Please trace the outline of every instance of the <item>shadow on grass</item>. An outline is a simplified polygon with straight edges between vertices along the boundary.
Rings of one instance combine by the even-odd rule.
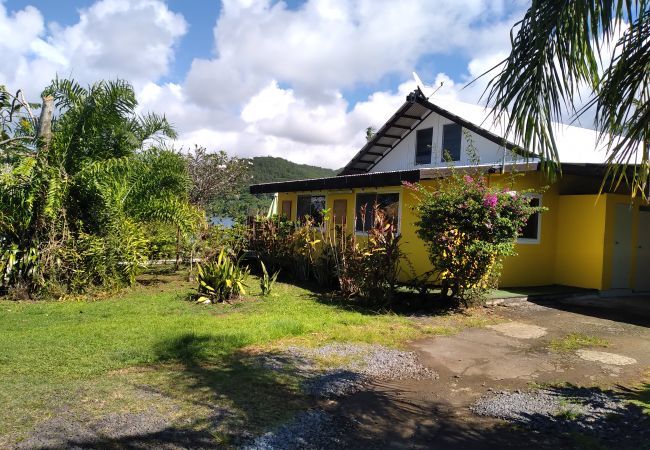
[[[162,285],[177,282],[187,281],[188,273],[184,268],[177,269],[172,265],[154,265],[152,266],[148,266],[142,273],[137,276],[136,281],[138,285],[149,286]]]
[[[466,310],[457,303],[444,300],[435,296],[423,296],[413,293],[397,293],[394,299],[387,305],[379,305],[372,302],[372,300],[366,300],[359,298],[346,299],[334,292],[310,289],[309,299],[325,305],[332,306],[343,310],[355,312],[366,315],[380,315],[389,313],[401,316],[432,316],[452,314]]]
[[[185,400],[210,408],[218,404],[223,404],[236,413],[231,418],[236,426],[256,430],[284,421],[296,411],[304,406],[305,399],[299,388],[300,379],[289,371],[271,370],[263,362],[274,354],[251,355],[238,350],[249,343],[245,336],[236,334],[225,335],[199,335],[192,333],[187,333],[177,338],[159,343],[157,350],[160,361],[179,364],[181,368],[174,380],[176,385],[175,394],[182,395]]]
[[[163,381],[137,386],[142,392],[171,399],[174,404],[182,404],[191,417],[189,421],[175,421],[170,417],[161,417],[154,411],[129,415],[129,426],[117,426],[114,422],[125,422],[124,415],[110,420],[108,425],[104,424],[110,414],[97,421],[75,422],[74,417],[47,424],[27,439],[25,448],[55,449],[54,448],[207,448],[238,446],[248,441],[252,436],[289,419],[298,411],[308,407],[307,399],[300,389],[301,378],[288,370],[275,370],[263,363],[277,355],[271,354],[251,355],[238,350],[248,343],[244,336],[235,334],[205,335],[188,332],[176,338],[158,343],[156,347],[157,358],[161,365],[159,369],[171,375]]]

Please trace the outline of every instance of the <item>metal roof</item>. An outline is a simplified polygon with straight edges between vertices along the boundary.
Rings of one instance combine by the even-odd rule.
[[[298,180],[257,184],[250,186],[250,194],[257,194],[283,192],[314,191],[333,189],[348,189],[369,187],[392,186],[399,186],[404,182],[410,182],[412,183],[420,181],[420,169],[384,172],[366,173],[362,174]]]
[[[336,190],[360,188],[369,188],[387,186],[400,186],[405,182],[413,183],[428,179],[446,178],[453,173],[476,173],[476,171],[487,174],[535,171],[539,169],[539,163],[508,163],[504,164],[491,164],[476,166],[444,167],[415,169],[385,172],[378,172],[350,175],[341,175],[332,177],[267,183],[250,185],[250,194],[258,194],[282,192],[309,192],[327,190]]]

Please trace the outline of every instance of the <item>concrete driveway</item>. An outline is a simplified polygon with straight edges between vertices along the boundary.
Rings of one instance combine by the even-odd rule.
[[[544,386],[560,387],[567,384],[586,387],[595,393],[626,391],[641,381],[650,367],[650,297],[612,298],[570,299],[535,303],[527,301],[492,307],[500,319],[496,324],[481,328],[469,328],[453,336],[436,337],[413,343],[412,347],[425,365],[439,374],[439,380],[405,381],[376,383],[370,391],[361,392],[331,406],[332,411],[347,418],[356,424],[357,431],[350,446],[369,448],[520,448],[524,445],[535,448],[581,447],[602,442],[581,442],[590,437],[574,433],[564,434],[525,429],[494,418],[475,415],[470,408],[480,399],[499,393],[527,393]],[[618,442],[616,448],[635,448],[650,443],[635,431],[628,442]]]

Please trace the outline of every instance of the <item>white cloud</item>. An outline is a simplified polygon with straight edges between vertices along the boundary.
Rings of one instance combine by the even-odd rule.
[[[156,0],[104,0],[93,4],[90,8],[81,11],[79,22],[56,33],[50,39],[51,45],[69,57],[68,67],[72,70],[73,76],[89,81],[104,77],[123,77],[134,83],[141,83],[147,80],[155,80],[166,74],[173,57],[173,48],[176,42],[186,31],[187,26],[182,16],[169,10],[163,2]]]
[[[22,10],[9,14],[4,4],[0,1],[0,56],[0,84],[12,85],[16,78],[30,79],[30,55],[45,43],[39,38],[45,30],[44,20],[40,12],[36,8],[29,6]]]
[[[351,105],[341,92],[362,84],[373,84],[386,75],[394,74],[405,80],[410,80],[410,73],[424,55],[456,53],[472,60],[466,76],[454,81],[444,74],[438,74],[435,83],[445,80],[444,87],[437,94],[469,101],[477,101],[485,85],[483,81],[466,89],[461,89],[463,85],[477,75],[509,47],[509,31],[514,18],[505,16],[504,1],[473,0],[439,1],[434,7],[428,2],[309,0],[299,9],[290,9],[282,2],[225,0],[215,28],[215,58],[194,60],[182,86],[184,103],[193,105],[205,113],[200,123],[182,133],[182,140],[201,139],[202,145],[227,149],[243,155],[275,154],[303,162],[340,167],[363,145],[365,127],[370,126],[380,127],[415,86],[409,81],[390,91],[373,93],[364,101]],[[175,124],[186,123],[186,118],[170,116]],[[204,124],[207,117],[213,118],[211,125]]]
[[[15,64],[0,64],[0,83],[40,90],[57,73],[87,82],[103,78],[123,77],[135,84],[142,109],[164,113],[180,132],[179,144],[190,148],[194,143],[246,156],[271,154],[301,162],[341,168],[365,141],[365,127],[381,127],[415,86],[409,74],[423,58],[434,59],[436,54],[455,55],[470,61],[466,75],[453,79],[444,73],[436,73],[433,84],[445,83],[436,95],[477,102],[484,83],[461,90],[464,84],[483,70],[509,48],[508,33],[515,17],[521,16],[522,0],[441,0],[436,2],[379,0],[308,0],[297,9],[290,9],[284,2],[268,0],[224,0],[214,31],[214,57],[194,60],[184,78],[170,84],[159,81],[169,72],[176,46],[188,27],[181,14],[173,12],[160,0],[100,0],[80,12],[79,21],[65,28],[51,23],[47,28],[39,11],[32,7],[10,14],[0,0],[0,53],[11,55]],[[377,91],[353,103],[342,94],[363,86],[366,90],[387,77],[404,81],[391,89]],[[10,38],[22,32],[20,42]],[[516,11],[507,16],[514,4]]]
[[[14,89],[23,88],[34,98],[57,73],[64,77],[70,76],[83,83],[89,83],[98,79],[119,77],[127,79],[137,86],[156,80],[167,73],[174,56],[174,46],[186,31],[187,26],[182,16],[169,10],[163,1],[156,0],[102,0],[80,11],[79,22],[66,28],[52,23],[47,31],[42,15],[36,8],[29,6],[22,10],[9,14],[5,5],[0,2],[0,52],[3,56],[0,60],[0,82]]]
[[[507,34],[488,32],[496,27],[509,29],[511,19],[485,24],[485,17],[491,17],[502,9],[501,2],[476,0],[439,1],[434,5],[425,1],[396,2],[391,0],[310,0],[298,10],[291,10],[282,2],[263,0],[246,2],[226,0],[214,31],[217,56],[210,60],[195,60],[185,82],[189,98],[199,103],[217,107],[245,101],[274,79],[289,84],[301,94],[317,100],[329,90],[353,87],[359,83],[374,83],[386,74],[396,73],[406,77],[424,54],[460,52],[470,55],[484,53],[499,41],[507,43]],[[228,90],[206,91],[205,86],[229,86]]]

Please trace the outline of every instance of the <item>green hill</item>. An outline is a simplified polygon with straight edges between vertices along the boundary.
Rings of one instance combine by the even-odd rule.
[[[252,173],[253,179],[251,184],[274,182],[301,179],[330,177],[336,175],[337,170],[302,164],[297,164],[282,158],[276,157],[266,156],[264,157],[255,157],[250,160],[253,162],[252,169]]]
[[[335,176],[339,170],[330,169],[304,164],[299,164],[277,157],[267,156],[263,157],[254,157],[250,159],[253,163],[251,167],[251,179],[249,184],[256,184],[299,179],[318,178]],[[269,207],[273,196],[269,194],[253,195],[249,194],[249,186],[245,185],[239,194],[232,198],[226,198],[220,199],[213,204],[211,214],[223,217],[243,218],[248,215],[260,213],[265,214]]]

